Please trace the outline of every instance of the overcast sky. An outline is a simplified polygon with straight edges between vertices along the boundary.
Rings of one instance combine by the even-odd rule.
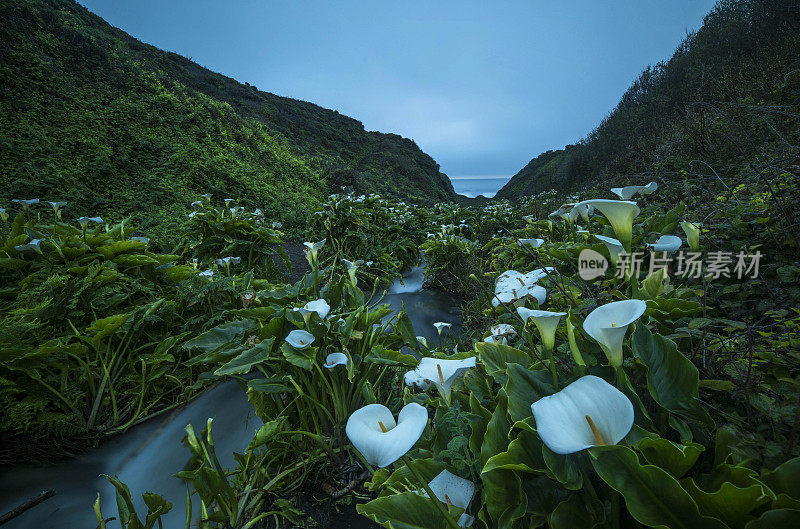
[[[686,33],[701,26],[703,16],[715,5],[713,0],[623,0],[433,1],[398,0],[326,1],[206,0],[80,0],[87,8],[144,42],[190,57],[200,65],[280,95],[310,101],[360,120],[367,129],[397,133],[415,140],[450,175],[513,175],[538,153],[580,140],[614,107],[627,87],[647,65],[669,58]]]

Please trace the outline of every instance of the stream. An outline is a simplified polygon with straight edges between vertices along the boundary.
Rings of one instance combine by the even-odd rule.
[[[182,470],[190,451],[181,444],[185,426],[191,423],[199,434],[209,416],[214,418],[213,430],[216,452],[223,467],[230,468],[235,466],[233,451],[242,452],[262,422],[253,415],[243,389],[238,382],[231,380],[210,388],[192,401],[170,413],[158,416],[110,439],[98,447],[52,466],[20,466],[0,471],[0,515],[45,490],[54,488],[58,494],[3,525],[3,529],[92,529],[98,526],[92,507],[99,491],[105,519],[117,515],[115,489],[101,474],[116,475],[129,487],[140,518],[147,512],[140,494],[144,492],[157,492],[173,504],[172,510],[163,517],[164,527],[170,529],[184,526],[186,488],[182,481],[172,475]],[[391,285],[381,303],[389,303],[396,312],[404,305],[418,335],[425,335],[430,342],[439,343],[432,323],[442,321],[454,324],[442,334],[458,336],[460,328],[459,318],[453,314],[455,303],[444,294],[422,290],[424,269],[417,266]],[[120,528],[119,520],[106,525],[111,529]],[[195,518],[199,510],[199,501],[194,495]]]

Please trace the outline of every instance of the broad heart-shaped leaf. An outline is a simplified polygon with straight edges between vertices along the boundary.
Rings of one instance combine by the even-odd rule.
[[[498,397],[498,401],[491,418],[488,423],[483,439],[480,452],[481,468],[485,466],[489,459],[494,456],[507,450],[509,444],[508,435],[511,425],[508,419],[507,412],[507,398],[501,393]]]
[[[724,481],[715,491],[705,491],[699,488],[693,479],[688,478],[681,481],[683,486],[696,502],[702,514],[720,519],[726,524],[740,528],[746,522],[753,518],[749,513],[763,505],[770,503],[773,497],[770,491],[762,484],[753,478],[748,484],[739,482]]]
[[[594,447],[589,450],[592,463],[600,478],[624,496],[628,510],[632,516],[641,523],[653,527],[667,527],[671,529],[728,529],[721,521],[701,515],[696,504],[691,497],[670,474],[659,468],[652,465],[641,465],[635,452],[629,448],[621,445]]]
[[[308,371],[312,371],[318,349],[317,347],[307,347],[304,349],[298,349],[285,342],[281,345],[280,349],[284,357],[292,364]]]
[[[515,439],[510,442],[506,451],[497,454],[491,457],[486,463],[481,471],[483,473],[498,469],[511,470],[528,473],[545,473],[546,464],[542,456],[542,450],[543,444],[540,438],[536,435],[526,430],[521,430]]]
[[[704,449],[702,445],[692,442],[685,444],[678,444],[663,438],[644,437],[635,443],[635,447],[645,458],[651,464],[666,470],[676,478],[683,476],[694,464]]]
[[[182,349],[198,348],[206,352],[211,352],[222,346],[232,340],[243,337],[244,333],[252,328],[252,322],[248,320],[238,320],[225,323],[211,329],[186,342],[182,345]]]
[[[558,481],[568,489],[573,490],[579,490],[583,484],[583,477],[580,470],[578,462],[579,454],[557,454],[549,449],[546,445],[542,445],[542,453],[543,459],[547,467],[550,471],[550,477]]]
[[[702,311],[702,304],[691,300],[676,298],[656,298],[647,301],[647,309],[645,313],[647,316],[651,316],[662,323],[679,318],[691,316]]]
[[[378,524],[388,529],[447,529],[449,526],[432,500],[414,491],[409,491],[396,494],[381,496],[365,504],[355,506],[357,512]],[[451,518],[456,520],[464,513],[463,509],[450,506],[449,511]]]
[[[219,376],[237,374],[245,374],[249,372],[254,365],[260,363],[268,358],[272,345],[274,342],[274,338],[269,338],[243,352],[233,359],[216,370],[215,375]]]
[[[589,501],[582,494],[574,493],[567,499],[558,504],[548,519],[549,525],[551,529],[590,529],[596,526],[599,522],[597,514],[590,507]]]
[[[760,480],[767,484],[775,494],[785,494],[796,500],[800,500],[800,457],[796,457],[784,463],[772,471],[764,473]]]
[[[487,520],[481,516],[487,526],[499,529],[511,529],[515,520],[525,515],[527,508],[527,499],[523,491],[519,475],[515,472],[508,470],[495,470],[481,475],[481,480],[483,485],[482,492],[483,507],[481,514],[485,510],[491,520]]]
[[[552,382],[552,376],[549,371],[543,370],[531,371],[516,363],[509,363],[506,370],[508,379],[504,387],[508,400],[508,410],[513,422],[521,421],[532,415],[531,404],[538,400],[555,392]]]
[[[781,508],[767,511],[759,519],[749,522],[744,529],[797,529],[800,525],[800,509]]]
[[[693,363],[679,352],[674,342],[658,334],[654,334],[644,325],[637,325],[632,337],[633,352],[648,368],[647,378],[649,391],[654,400],[662,407],[684,418],[697,420],[713,427],[713,421],[706,411],[700,406],[697,400],[699,393],[699,373]]]
[[[404,308],[397,314],[397,319],[394,325],[395,329],[400,335],[406,345],[415,351],[419,351],[420,345],[416,337],[413,325]]]
[[[388,349],[380,345],[375,345],[365,357],[363,362],[390,365],[400,365],[410,367],[415,367],[419,364],[419,360],[412,355],[404,354],[398,351]]]
[[[506,345],[482,342],[475,342],[474,347],[477,354],[479,362],[484,365],[487,373],[499,384],[505,384],[507,379],[506,371],[508,363],[513,363],[528,366],[530,363],[530,358],[527,353]]]
[[[284,429],[286,421],[286,416],[282,416],[278,419],[266,422],[261,426],[251,440],[247,448],[247,451],[252,451],[266,444],[278,433]]]
[[[469,449],[474,454],[480,453],[487,426],[492,416],[491,412],[481,405],[480,401],[474,394],[470,394],[469,402],[471,414],[469,420],[471,431],[469,442]]]

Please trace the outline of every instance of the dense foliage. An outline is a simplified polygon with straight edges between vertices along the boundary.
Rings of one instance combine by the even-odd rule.
[[[183,57],[148,46],[117,29],[71,0],[1,1],[0,10],[0,120],[4,124],[0,136],[0,200],[7,201],[20,195],[68,201],[75,211],[93,211],[115,221],[132,214],[135,221],[150,232],[180,233],[187,205],[197,195],[208,192],[237,199],[245,206],[262,208],[273,220],[303,225],[305,211],[342,186],[351,186],[358,192],[378,191],[384,194],[429,202],[454,196],[452,186],[437,164],[411,141],[396,135],[365,131],[360,122],[313,104],[272,95],[208,70]]]

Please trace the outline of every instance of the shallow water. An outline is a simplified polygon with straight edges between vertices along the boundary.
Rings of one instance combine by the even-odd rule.
[[[191,423],[199,435],[208,417],[214,417],[213,430],[216,451],[223,467],[232,468],[235,464],[233,451],[242,452],[261,423],[257,417],[250,417],[252,407],[247,403],[245,392],[236,381],[229,381],[209,389],[192,402],[170,413],[152,419],[112,438],[101,446],[62,463],[47,467],[26,466],[0,471],[0,514],[5,513],[43,490],[56,489],[56,495],[4,525],[3,529],[91,529],[98,526],[91,507],[99,491],[104,517],[117,516],[114,488],[101,474],[117,475],[129,486],[140,518],[147,512],[140,494],[154,491],[173,503],[173,510],[163,518],[165,528],[184,527],[185,485],[174,474],[183,468],[190,451],[181,444],[185,426]],[[450,322],[454,325],[443,333],[444,338],[458,334],[460,322],[452,313],[454,305],[448,297],[422,289],[423,269],[417,267],[390,286],[381,303],[390,303],[395,311],[404,305],[418,335],[424,335],[438,344],[437,333],[431,323],[441,321]],[[199,500],[194,496],[195,517],[199,508]],[[108,528],[119,528],[119,521],[108,523]]]

